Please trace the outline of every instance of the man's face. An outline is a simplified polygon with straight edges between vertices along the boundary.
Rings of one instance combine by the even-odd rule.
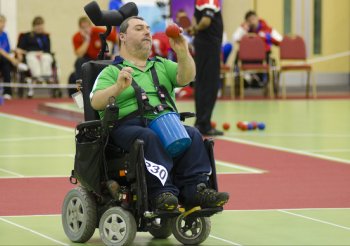
[[[152,44],[152,39],[150,31],[150,28],[145,21],[137,19],[131,19],[128,23],[128,27],[125,33],[120,33],[120,41],[125,42],[125,46],[129,49],[135,51],[149,54],[151,52]]]
[[[86,34],[90,34],[91,30],[91,23],[89,22],[84,21],[82,22],[81,22],[80,26],[80,30],[82,33],[88,35]]]
[[[45,24],[37,24],[39,25],[34,25],[33,30],[35,33],[41,34],[45,32],[44,25]]]
[[[4,31],[5,26],[6,22],[5,20],[0,20],[0,32]]]
[[[255,29],[258,27],[259,20],[258,16],[254,15],[251,15],[247,20],[247,22],[250,28]]]

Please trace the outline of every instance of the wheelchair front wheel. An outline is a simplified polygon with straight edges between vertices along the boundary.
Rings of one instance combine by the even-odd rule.
[[[104,212],[100,220],[99,225],[100,236],[102,240],[105,245],[121,246],[126,245],[131,245],[136,235],[137,227],[134,217],[129,211],[127,211],[120,207],[113,207]]]
[[[173,219],[172,228],[172,232],[175,238],[181,243],[185,245],[197,245],[205,241],[209,235],[211,230],[211,222],[209,217],[185,217],[181,215]]]
[[[97,222],[96,203],[94,198],[90,192],[86,188],[82,187],[76,187],[68,192],[64,200],[62,210],[62,222],[65,233],[71,241],[79,243],[83,243],[89,240],[92,236],[96,228]]]
[[[172,233],[171,223],[172,221],[171,219],[167,219],[163,218],[164,219],[161,219],[160,223],[156,223],[156,221],[153,221],[150,228],[149,227],[149,232],[154,238],[159,239],[165,239],[169,237]]]

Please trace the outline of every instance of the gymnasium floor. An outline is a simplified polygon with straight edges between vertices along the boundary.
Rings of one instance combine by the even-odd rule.
[[[235,101],[223,100],[218,102],[213,117],[220,129],[223,122],[229,122],[232,128],[222,137],[217,137],[215,143],[215,154],[219,175],[219,189],[230,192],[231,198],[223,213],[212,217],[212,230],[210,236],[202,245],[350,245],[350,106],[349,98],[340,99],[294,100],[253,100]],[[67,179],[73,166],[74,150],[74,130],[75,122],[38,113],[38,105],[44,105],[61,110],[80,113],[69,99],[33,99],[31,100],[11,100],[0,107],[0,245],[74,245],[66,238],[61,225],[60,210],[64,196],[72,186]],[[179,245],[173,236],[166,240],[153,240],[148,233],[138,233],[134,245]],[[263,121],[267,126],[264,131],[254,131],[242,132],[234,126],[239,121]],[[192,100],[178,102],[180,111],[193,111],[194,107]],[[102,245],[97,231],[87,245]],[[188,120],[188,124],[193,124],[193,120]]]

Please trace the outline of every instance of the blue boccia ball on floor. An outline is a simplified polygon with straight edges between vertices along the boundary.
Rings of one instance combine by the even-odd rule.
[[[252,123],[248,123],[247,126],[248,130],[253,130],[254,128],[253,129],[253,124]]]
[[[257,126],[259,130],[264,130],[266,126],[265,127],[265,123],[261,122],[259,122]]]

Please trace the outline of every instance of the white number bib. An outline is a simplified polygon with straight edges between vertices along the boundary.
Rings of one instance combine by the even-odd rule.
[[[162,166],[147,160],[146,158],[145,161],[145,162],[148,172],[155,176],[160,180],[163,185],[163,187],[167,179],[168,175],[168,173],[166,169]]]

